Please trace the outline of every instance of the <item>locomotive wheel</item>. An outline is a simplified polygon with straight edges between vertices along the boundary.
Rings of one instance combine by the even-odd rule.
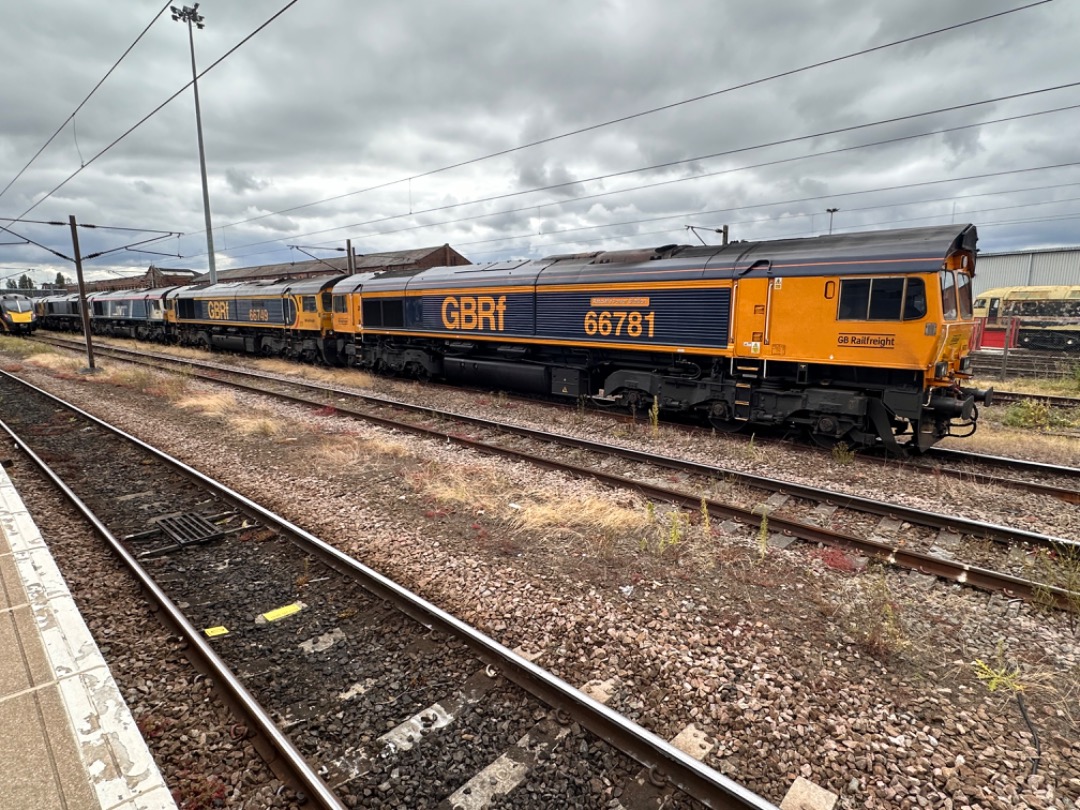
[[[725,402],[719,402],[714,404],[710,410],[708,418],[711,426],[715,429],[720,432],[731,434],[739,432],[747,422],[735,420],[730,407]]]
[[[820,448],[830,450],[836,446],[840,440],[834,436],[817,432],[809,427],[807,434],[813,444]]]

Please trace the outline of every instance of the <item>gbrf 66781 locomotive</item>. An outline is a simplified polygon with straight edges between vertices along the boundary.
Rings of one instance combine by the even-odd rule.
[[[475,265],[397,270],[302,280],[189,286],[90,296],[94,331],[331,363],[470,384],[579,398],[622,407],[696,413],[722,429],[736,429],[748,423],[798,427],[819,441],[922,451],[947,435],[965,435],[975,429],[978,402],[989,402],[991,393],[967,387],[977,229],[969,224],[784,240],[587,253]],[[43,300],[40,311],[47,327],[75,323],[78,307],[69,297]]]

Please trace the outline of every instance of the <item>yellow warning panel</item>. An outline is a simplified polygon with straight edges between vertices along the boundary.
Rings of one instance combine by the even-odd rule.
[[[206,636],[211,638],[228,634],[229,630],[223,626],[217,626],[208,628],[203,631]]]
[[[268,622],[276,621],[300,611],[304,606],[302,602],[296,602],[262,614],[261,618]]]

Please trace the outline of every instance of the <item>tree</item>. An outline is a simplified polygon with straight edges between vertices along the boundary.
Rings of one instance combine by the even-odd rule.
[[[34,288],[34,283],[28,274],[23,273],[18,280],[17,289],[29,290]]]
[[[56,278],[53,285],[57,288],[62,288],[66,286],[69,282],[68,280],[62,272],[57,272]]]
[[[13,278],[9,278],[6,283],[6,289],[13,290],[18,289],[17,282]]]

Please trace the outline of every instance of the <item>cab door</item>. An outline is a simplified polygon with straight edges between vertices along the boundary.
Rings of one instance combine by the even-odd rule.
[[[769,278],[753,278],[736,281],[734,287],[734,310],[735,314],[734,337],[734,357],[764,358],[766,352],[769,302],[773,279]]]
[[[734,347],[731,372],[736,377],[735,392],[732,414],[735,421],[744,422],[751,418],[754,405],[754,390],[765,375],[765,358],[768,333],[769,306],[774,279],[768,277],[740,279],[734,283],[735,312]]]

